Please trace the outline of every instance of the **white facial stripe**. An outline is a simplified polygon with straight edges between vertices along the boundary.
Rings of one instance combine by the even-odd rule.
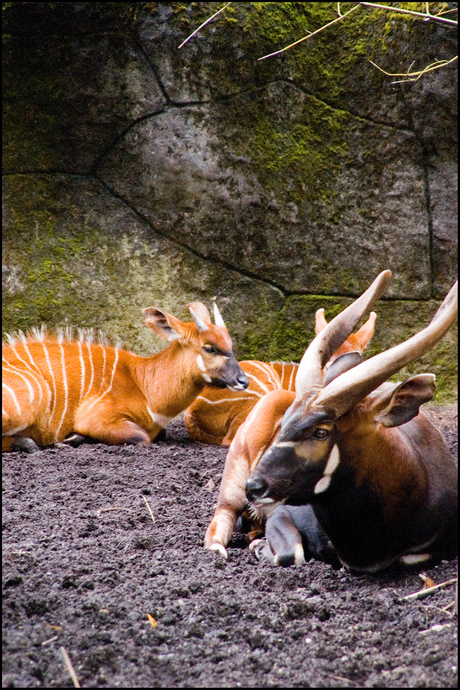
[[[204,380],[208,383],[211,383],[212,379],[211,378],[208,374],[204,373],[202,375]]]
[[[201,354],[198,354],[197,359],[197,364],[201,371],[205,373],[206,369],[204,364],[203,359]]]
[[[340,462],[340,456],[339,451],[337,445],[334,445],[328,460],[324,471],[323,476],[317,483],[314,488],[314,493],[316,494],[321,493],[325,491],[329,488],[331,481],[331,476],[338,466]]]
[[[330,485],[331,479],[330,475],[325,475],[318,481],[314,488],[314,493],[317,494],[323,492],[328,489],[329,485]]]
[[[286,447],[293,447],[297,445],[298,445],[297,442],[292,441],[290,442],[283,442],[275,443],[274,442],[273,447],[281,448]]]
[[[258,500],[258,504],[270,504],[274,502],[274,499],[272,498],[266,497],[268,498],[263,498]]]
[[[337,445],[334,445],[325,468],[324,473],[325,476],[329,476],[333,474],[333,473],[337,468],[340,462],[340,456],[339,451]]]

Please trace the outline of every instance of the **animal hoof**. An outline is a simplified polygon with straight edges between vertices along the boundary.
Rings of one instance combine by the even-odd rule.
[[[261,538],[259,539],[254,539],[249,545],[249,550],[254,553],[257,560],[261,560],[263,553],[264,549],[268,546],[266,538]]]
[[[227,552],[225,548],[222,544],[217,543],[213,543],[208,549],[217,553],[225,559],[227,559]]]
[[[40,449],[35,442],[31,438],[23,437],[16,437],[12,442],[12,450],[20,452],[33,453],[39,451]]]

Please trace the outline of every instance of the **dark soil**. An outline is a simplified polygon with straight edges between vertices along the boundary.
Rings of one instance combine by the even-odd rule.
[[[227,449],[188,441],[181,419],[168,426],[166,441],[146,447],[109,447],[98,444],[66,449],[47,449],[31,455],[12,453],[3,458],[3,687],[74,687],[60,648],[67,650],[81,687],[457,687],[457,620],[446,607],[454,601],[454,585],[447,586],[422,599],[405,601],[401,599],[424,585],[417,571],[395,567],[379,575],[357,576],[313,560],[299,569],[294,566],[284,569],[256,561],[241,535],[234,535],[227,563],[201,547],[205,531],[212,516]],[[438,418],[451,448],[457,453],[456,412],[438,409]],[[456,577],[456,560],[422,570],[438,584]],[[154,512],[154,524],[144,499]]]

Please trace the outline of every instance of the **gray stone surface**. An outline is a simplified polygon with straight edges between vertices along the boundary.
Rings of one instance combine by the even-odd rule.
[[[455,280],[457,267],[457,72],[455,64],[433,72],[415,82],[399,84],[369,64],[369,59],[391,72],[422,68],[437,58],[450,59],[455,53],[455,35],[451,28],[363,8],[309,40],[280,55],[260,61],[260,57],[281,48],[336,17],[336,6],[329,3],[234,3],[179,50],[177,46],[220,6],[216,3],[12,3],[4,10],[4,127],[3,329],[7,331],[39,324],[99,327],[143,353],[155,347],[142,323],[140,309],[155,303],[184,318],[187,300],[217,298],[243,358],[299,358],[310,337],[316,300],[342,305],[363,291],[380,270],[390,268],[394,276],[383,303],[385,331],[376,332],[373,347],[386,347],[396,323],[405,323],[404,314],[412,314],[400,336],[405,337],[420,328]],[[428,355],[427,366],[442,358],[442,387],[449,398],[455,389],[455,344],[448,339],[447,356]]]

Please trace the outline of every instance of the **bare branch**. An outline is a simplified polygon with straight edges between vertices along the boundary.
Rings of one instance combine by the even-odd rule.
[[[413,64],[413,62],[406,73],[390,73],[384,70],[375,63],[373,61],[369,61],[372,65],[388,76],[397,77],[407,77],[404,79],[392,82],[394,84],[398,83],[402,83],[406,81],[417,81],[420,77],[429,72],[452,63],[458,59],[458,56],[455,57],[449,60],[438,60],[425,67],[423,70],[413,72],[409,72]]]
[[[434,592],[443,587],[453,584],[457,583],[457,578],[452,579],[434,586],[424,588],[419,591],[409,595],[404,596],[401,600],[404,601],[421,598],[425,597],[425,596]]]
[[[60,651],[64,660],[64,662],[71,677],[73,683],[75,687],[80,688],[81,686],[79,682],[73,666],[69,656],[66,649],[62,646],[60,647]]]
[[[357,3],[354,7],[344,14],[340,14],[340,16],[322,27],[306,36],[280,50],[270,54],[264,56],[258,59],[259,61],[278,54],[283,52],[287,50],[301,42],[317,34],[333,24],[341,20],[360,6]]]
[[[191,38],[202,28],[211,21],[215,17],[228,7],[231,3],[232,2],[228,2],[226,5],[219,10],[213,15],[204,22],[187,38],[178,46],[178,50],[179,49]]]
[[[434,15],[429,12],[429,3],[426,3],[427,9],[427,13],[413,11],[405,9],[383,5],[373,3],[365,2],[360,2],[359,5],[370,7],[387,10],[393,12],[397,12],[423,17],[426,21],[431,19],[453,25],[457,25],[457,21],[445,18],[438,15]]]
[[[155,519],[151,508],[145,496],[142,496],[144,500],[151,517],[153,523],[155,524]]]

